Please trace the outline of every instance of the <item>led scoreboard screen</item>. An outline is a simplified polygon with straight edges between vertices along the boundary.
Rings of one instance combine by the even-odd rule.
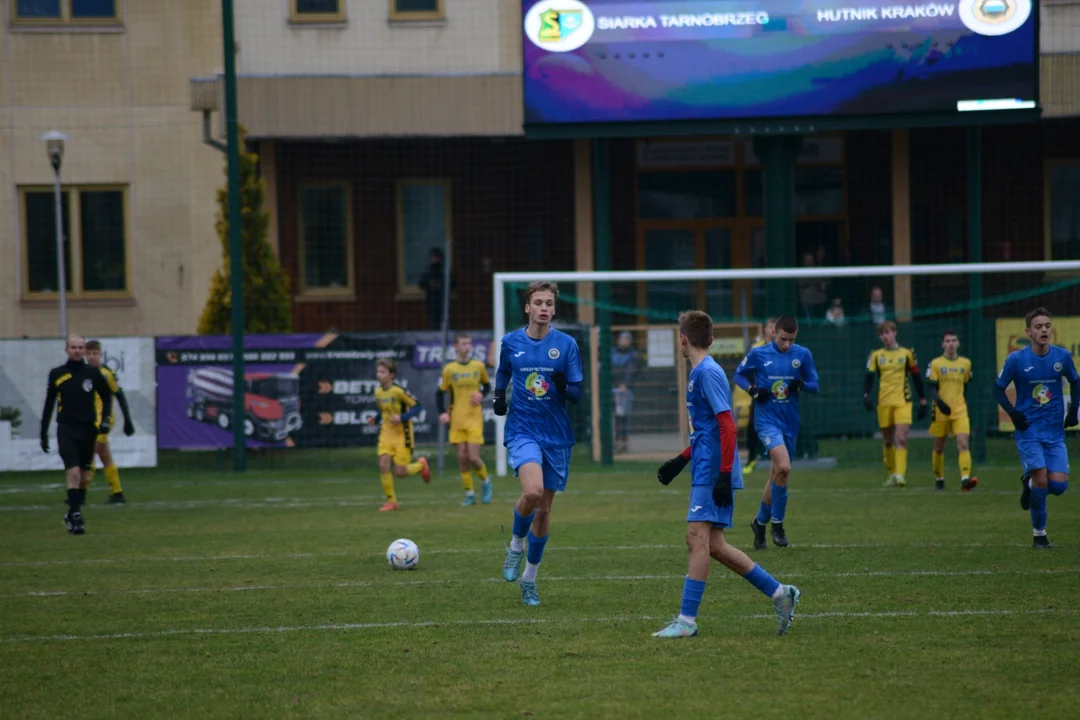
[[[523,4],[525,125],[909,114],[1028,109],[1036,107],[1037,47],[1037,13],[1032,0],[961,0],[957,2],[871,3],[813,0],[654,0],[650,2],[615,0],[526,0]]]

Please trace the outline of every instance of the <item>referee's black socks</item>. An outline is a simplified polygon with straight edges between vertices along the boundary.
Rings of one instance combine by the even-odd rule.
[[[71,513],[78,512],[80,509],[85,497],[85,490],[78,488],[67,488],[67,503],[69,506],[69,512]]]

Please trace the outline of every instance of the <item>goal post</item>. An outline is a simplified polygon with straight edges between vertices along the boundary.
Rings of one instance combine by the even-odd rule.
[[[680,283],[685,284],[717,282],[766,281],[798,282],[816,279],[832,281],[844,278],[886,278],[939,276],[946,278],[969,275],[1032,274],[1043,273],[1050,277],[1068,277],[1060,283],[1030,287],[1023,291],[987,299],[972,299],[967,302],[936,309],[942,318],[963,316],[972,308],[981,308],[994,302],[1036,302],[1041,295],[1052,297],[1052,291],[1080,286],[1080,260],[1061,261],[970,263],[927,265],[899,265],[691,270],[594,271],[504,272],[493,274],[493,363],[498,364],[502,339],[508,328],[507,289],[538,281],[551,281],[563,283],[623,283],[639,285],[643,283]],[[505,417],[496,417],[496,473],[502,477],[508,473],[507,452],[504,445]],[[759,317],[752,321],[719,323],[718,327],[750,327],[763,319]],[[984,347],[994,346],[995,339],[987,337],[972,337],[970,341]],[[582,355],[596,353],[585,345],[592,345],[593,329],[582,344]],[[586,383],[595,384],[596,373],[586,371]],[[984,366],[976,370],[982,380],[989,374]],[[592,413],[599,412],[595,398],[590,400]],[[672,326],[671,320],[653,327]],[[619,325],[613,324],[607,330],[614,331]],[[642,314],[656,315],[643,308]],[[854,382],[861,384],[861,374]],[[1080,315],[1080,308],[1072,314]]]

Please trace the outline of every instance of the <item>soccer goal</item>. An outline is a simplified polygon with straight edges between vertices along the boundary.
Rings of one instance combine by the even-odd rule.
[[[496,273],[493,277],[494,361],[504,334],[524,324],[522,292],[529,282],[546,279],[561,284],[556,326],[576,336],[583,359],[586,387],[580,404],[570,409],[579,445],[587,445],[596,460],[607,442],[617,462],[669,457],[686,445],[688,428],[683,407],[688,366],[679,354],[677,324],[680,310],[705,309],[716,322],[712,354],[731,375],[741,358],[763,334],[768,316],[794,314],[800,322],[798,341],[813,352],[821,378],[822,392],[803,403],[799,458],[834,457],[840,462],[872,460],[880,455],[875,417],[863,409],[861,401],[867,355],[881,344],[875,329],[883,318],[897,323],[899,345],[915,350],[923,373],[929,360],[942,354],[941,333],[950,329],[960,336],[960,354],[972,359],[973,371],[968,396],[973,448],[977,459],[1010,460],[1015,452],[1005,435],[1012,429],[992,399],[992,382],[1005,356],[1025,343],[1023,316],[1029,309],[1045,305],[1054,315],[1055,343],[1075,350],[1080,344],[1080,261],[928,265],[820,267],[748,269]],[[737,389],[732,396],[742,451],[750,399]],[[508,473],[504,436],[505,418],[496,418],[496,466],[499,476]],[[912,424],[912,438],[927,438],[928,418]]]

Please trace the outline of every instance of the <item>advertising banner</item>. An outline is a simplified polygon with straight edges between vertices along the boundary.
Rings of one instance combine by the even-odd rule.
[[[960,0],[956,2],[840,2],[833,0],[523,0],[523,72],[525,125],[871,115],[1029,109],[1036,107],[1038,9],[1034,0]]]
[[[243,420],[249,447],[344,447],[376,444],[379,428],[374,398],[377,360],[385,358],[397,362],[397,380],[417,397],[425,410],[413,421],[417,444],[435,443],[438,436],[435,397],[444,357],[453,357],[453,348],[443,351],[438,333],[389,333],[385,334],[307,334],[251,336],[245,338],[245,416]],[[164,449],[199,449],[231,447],[233,439],[233,388],[231,338],[222,336],[157,338],[159,398],[159,446]],[[474,358],[487,362],[491,332],[474,334]]]
[[[1002,368],[1008,355],[1029,346],[1029,340],[1025,332],[1025,318],[998,318],[996,322],[997,364],[997,372]],[[1069,350],[1076,363],[1078,348],[1080,341],[1080,317],[1053,317],[1052,322],[1052,337],[1051,344],[1064,347]],[[1012,432],[1016,429],[1008,415],[998,406],[998,429],[1003,432]],[[1063,381],[1064,405],[1067,410],[1070,400],[1068,383]],[[1011,384],[1005,393],[1015,405],[1015,389]],[[1069,432],[1080,430],[1080,428],[1071,428]]]
[[[49,370],[66,362],[64,340],[0,340],[0,406],[5,410],[0,415],[0,470],[63,470],[63,464],[57,452],[55,410],[49,431],[51,451],[47,456],[40,448],[39,431]],[[128,401],[136,431],[130,438],[122,433],[122,413],[117,402],[113,403],[117,423],[109,437],[112,455],[119,467],[154,467],[157,463],[154,340],[150,338],[124,337],[102,339],[103,364],[112,370]],[[11,418],[17,410],[19,426],[15,428]]]

